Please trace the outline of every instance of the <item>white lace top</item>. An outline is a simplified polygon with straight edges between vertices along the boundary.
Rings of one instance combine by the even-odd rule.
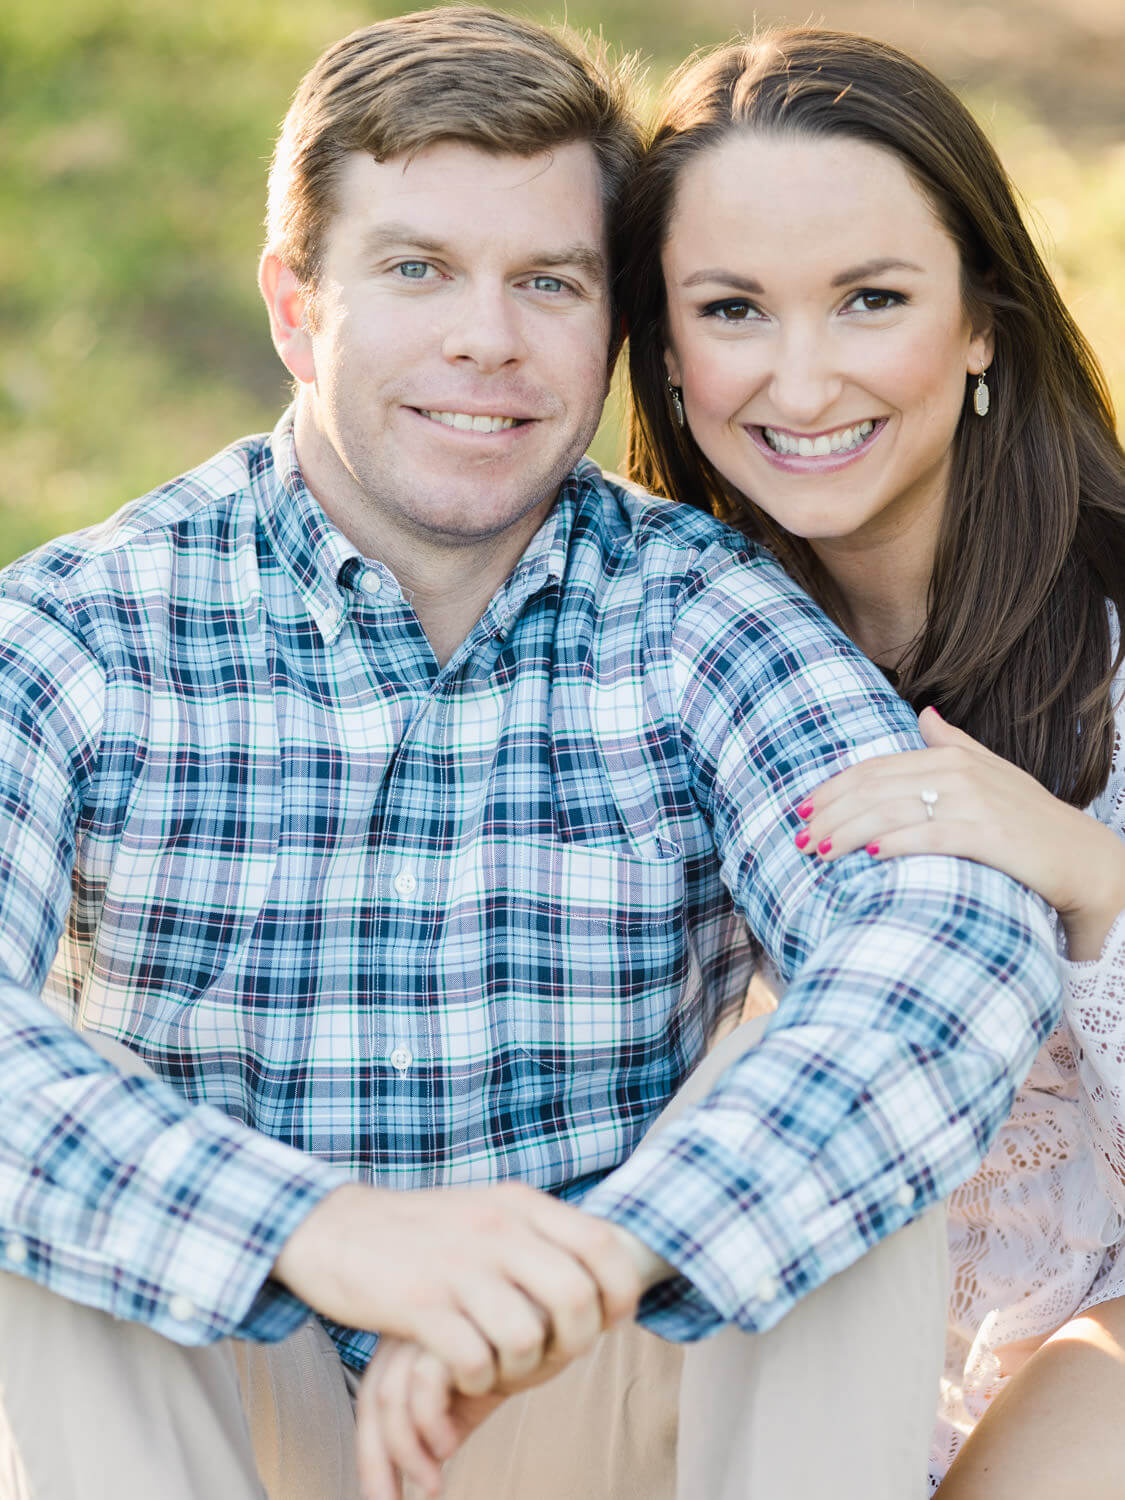
[[[1017,1341],[1042,1339],[1092,1305],[1125,1294],[1125,912],[1110,931],[1097,961],[1069,963],[1060,928],[1059,942],[1064,984],[1064,1018],[1037,1056],[1011,1114],[977,1174],[952,1195],[949,1206],[952,1295],[941,1403],[931,1460],[931,1492],[936,1489],[966,1435],[1005,1382],[996,1351]],[[1125,839],[1125,708],[1117,708],[1117,744],[1109,784],[1088,811]]]

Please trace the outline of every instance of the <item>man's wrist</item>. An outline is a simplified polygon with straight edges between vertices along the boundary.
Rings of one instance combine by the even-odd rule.
[[[628,1253],[636,1269],[644,1291],[678,1274],[676,1269],[655,1252],[643,1241],[630,1231],[614,1223],[612,1228]]]
[[[371,1189],[356,1183],[344,1183],[322,1198],[296,1227],[284,1243],[271,1268],[270,1277],[307,1302],[312,1278],[324,1274],[331,1255],[325,1255],[321,1237],[332,1238],[331,1224],[342,1206],[341,1198],[349,1195],[371,1193]]]

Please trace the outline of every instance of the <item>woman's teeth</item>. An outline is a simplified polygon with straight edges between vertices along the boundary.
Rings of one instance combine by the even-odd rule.
[[[508,429],[517,425],[518,419],[504,416],[476,416],[465,413],[422,410],[422,415],[439,423],[461,430],[489,433]]]
[[[873,420],[866,420],[854,426],[838,430],[829,434],[822,434],[814,438],[794,435],[766,427],[761,428],[767,443],[773,450],[782,454],[809,457],[827,456],[831,454],[847,452],[859,447],[873,432],[875,425]]]

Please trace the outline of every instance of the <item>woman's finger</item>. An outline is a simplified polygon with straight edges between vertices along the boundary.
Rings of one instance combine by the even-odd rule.
[[[841,804],[809,823],[807,840],[801,847],[807,855],[830,862],[862,848],[874,857],[887,852],[887,839],[899,834],[899,852],[925,853],[930,852],[971,852],[949,849],[949,830],[954,824],[959,830],[958,839],[980,841],[968,807],[959,808],[955,817],[938,817],[943,797],[935,789],[923,787],[918,791],[855,807]],[[933,817],[927,815],[927,808],[933,809]],[[921,791],[928,793],[924,801]]]
[[[839,802],[861,797],[871,798],[890,794],[895,787],[946,774],[964,766],[967,754],[962,750],[944,747],[907,752],[865,760],[838,773],[812,790],[795,810],[803,818],[825,811]]]
[[[928,707],[919,714],[919,729],[927,746],[931,748],[956,748],[974,751],[984,757],[991,757],[992,753],[976,740],[944,719],[936,708]]]

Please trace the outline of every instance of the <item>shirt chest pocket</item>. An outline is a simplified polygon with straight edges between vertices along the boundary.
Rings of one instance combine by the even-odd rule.
[[[497,849],[489,880],[487,985],[495,1040],[501,1053],[513,1049],[547,1071],[578,1073],[605,1068],[627,1072],[667,1046],[667,1026],[680,1000],[687,963],[682,855],[671,847],[648,857],[615,848],[528,839]]]

